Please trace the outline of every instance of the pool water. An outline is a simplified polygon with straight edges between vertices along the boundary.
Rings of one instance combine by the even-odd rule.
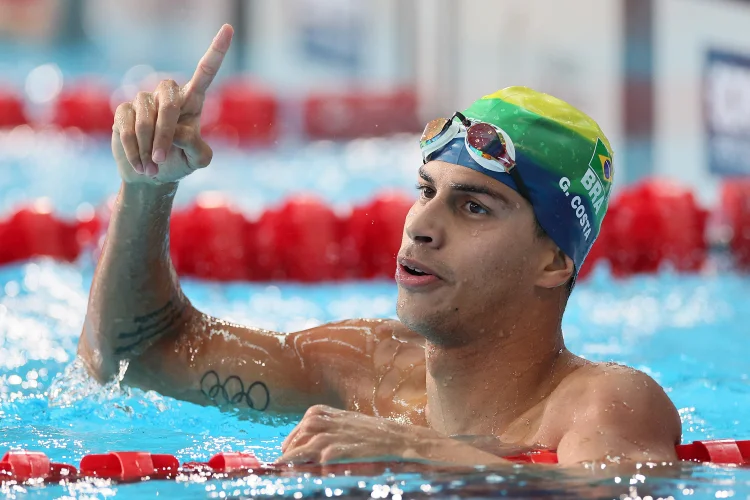
[[[74,264],[66,264],[40,259],[0,268],[0,450],[19,448],[44,451],[54,460],[77,465],[83,455],[118,450],[138,450],[175,454],[180,461],[205,461],[219,451],[251,450],[262,460],[274,460],[280,453],[280,443],[299,417],[274,421],[206,408],[111,384],[103,388],[89,379],[74,360],[94,266],[88,253]],[[678,275],[666,270],[657,275],[615,281],[602,266],[589,279],[576,286],[563,322],[568,348],[590,360],[623,362],[647,372],[663,385],[679,409],[683,423],[683,440],[750,437],[750,363],[743,347],[750,345],[750,279],[730,272],[714,271],[698,275]],[[684,465],[671,470],[643,470],[618,476],[544,469],[532,466],[509,466],[507,470],[440,473],[418,473],[393,469],[379,476],[294,474],[225,480],[141,483],[121,485],[100,481],[42,487],[5,486],[1,492],[9,497],[130,498],[161,496],[181,498],[221,498],[257,495],[300,497],[350,496],[379,498],[444,497],[467,498],[485,496],[579,498],[750,498],[750,469]],[[408,137],[387,140],[359,141],[345,145],[325,144],[279,146],[277,150],[248,153],[230,147],[216,152],[216,164],[182,185],[179,202],[188,203],[200,189],[220,189],[247,211],[257,211],[304,186],[313,187],[323,199],[337,206],[360,202],[387,186],[410,189],[417,165]],[[354,317],[395,317],[396,288],[392,282],[364,282],[305,286],[285,283],[212,283],[184,279],[185,292],[200,310],[226,319],[280,331],[292,331],[335,320]],[[63,214],[74,214],[84,202],[97,207],[116,191],[118,182],[105,145],[86,138],[56,135],[50,139],[21,129],[19,142],[0,136],[0,208],[4,214],[20,201],[45,194]]]

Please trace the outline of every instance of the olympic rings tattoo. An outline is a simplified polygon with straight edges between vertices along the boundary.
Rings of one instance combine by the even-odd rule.
[[[266,384],[260,381],[253,382],[246,390],[241,379],[237,376],[231,375],[222,383],[219,376],[216,371],[210,370],[202,377],[200,382],[202,394],[207,398],[218,405],[224,402],[239,406],[244,401],[248,407],[259,411],[263,411],[267,409],[270,403],[270,394]],[[224,401],[216,401],[219,395]]]

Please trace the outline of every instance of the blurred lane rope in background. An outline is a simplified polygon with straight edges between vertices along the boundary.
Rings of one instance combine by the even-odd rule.
[[[176,455],[175,461],[201,464],[227,451],[248,450],[265,463],[278,455],[290,421],[206,408],[121,385],[123,375],[101,388],[75,357],[94,269],[100,257],[120,180],[111,158],[110,139],[116,107],[169,78],[184,85],[217,29],[226,22],[235,27],[233,45],[205,101],[200,131],[215,152],[211,166],[181,180],[170,222],[170,256],[192,303],[216,317],[278,331],[296,331],[352,317],[396,318],[394,268],[406,215],[418,195],[414,186],[420,164],[419,135],[427,121],[462,110],[478,97],[518,84],[559,97],[593,117],[610,138],[617,175],[603,228],[582,268],[563,320],[566,345],[590,361],[628,364],[655,378],[679,410],[683,441],[750,438],[750,368],[745,355],[750,311],[750,0],[138,0],[0,0],[0,430],[0,451],[19,447],[43,451],[53,462],[77,464],[86,456],[133,448]],[[136,497],[344,496],[411,498],[435,496],[557,496],[603,498],[750,498],[748,469],[686,464],[673,470],[640,471],[602,479],[516,468],[503,475],[488,472],[425,474],[389,472],[363,479],[283,474],[161,485],[96,483],[50,486],[35,492],[51,496]],[[10,497],[24,492],[0,480],[0,491]]]
[[[5,1],[0,4],[0,32],[5,39],[0,96],[0,133],[11,146],[25,133],[49,134],[59,130],[96,137],[109,134],[115,105],[143,90],[150,91],[163,76],[184,80],[188,66],[215,24],[229,17],[237,28],[236,43],[218,89],[207,102],[202,127],[205,135],[229,147],[293,149],[299,141],[337,141],[418,133],[424,120],[462,107],[473,96],[518,82],[561,97],[595,117],[610,134],[618,171],[614,205],[589,265],[606,256],[618,274],[657,269],[664,260],[681,269],[701,269],[707,246],[729,243],[740,266],[748,265],[746,190],[734,180],[750,171],[750,40],[743,30],[726,29],[733,23],[750,22],[750,14],[742,2],[586,0],[555,3],[474,0],[463,4],[442,0],[437,7],[425,1],[360,3],[346,0],[218,1],[209,7],[197,1],[130,2],[71,0]],[[35,248],[24,250],[23,237],[6,228],[5,235],[19,242],[1,258],[6,263],[33,255],[78,257],[81,245],[97,239],[106,222],[84,210],[89,236],[47,246],[69,248],[65,252]],[[18,183],[6,184],[3,227],[17,226],[19,204],[32,205],[18,190]],[[683,195],[688,216],[678,219],[659,205]],[[334,248],[348,237],[339,221],[327,239]],[[643,189],[654,202],[637,201]],[[691,258],[674,257],[675,253],[693,253]],[[367,276],[369,272],[344,273],[348,276]],[[131,37],[131,26],[138,26],[138,37]],[[102,208],[105,200],[87,200]]]

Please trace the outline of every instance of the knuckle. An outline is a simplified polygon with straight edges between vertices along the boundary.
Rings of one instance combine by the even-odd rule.
[[[152,132],[154,128],[152,123],[140,117],[136,122],[135,127],[135,131],[137,135],[144,135]]]
[[[296,428],[298,434],[294,437],[296,441],[301,435],[309,433],[311,424],[308,418],[304,417],[298,424]]]
[[[178,85],[174,79],[165,79],[160,81],[159,86],[159,87],[166,88],[171,88],[178,87]]]
[[[319,432],[312,437],[308,442],[312,447],[323,449],[328,448],[330,443],[332,442],[333,436],[332,434],[324,432]]]
[[[315,406],[310,406],[306,411],[304,415],[304,418],[306,418],[320,414],[319,405],[313,405]]]
[[[180,87],[174,80],[168,79],[170,80],[162,80],[158,85],[154,95],[158,96],[159,108],[163,110],[179,110],[180,108],[178,101]]]
[[[319,419],[326,415],[325,408],[320,405],[316,405],[311,407],[307,410],[305,414],[305,418],[314,419]]]
[[[173,99],[165,99],[160,101],[160,107],[162,110],[173,111],[179,111],[180,107],[178,103]]]
[[[329,462],[341,458],[347,448],[344,445],[328,444],[321,450],[320,455],[320,462]]]
[[[136,135],[134,130],[129,128],[129,129],[122,130],[120,133],[120,137],[123,143],[131,143],[135,141],[136,141]]]
[[[143,103],[148,102],[151,98],[151,93],[143,91],[141,91],[136,94],[135,102]]]
[[[303,429],[307,430],[312,429],[319,428],[323,426],[325,422],[325,417],[322,415],[317,414],[311,415],[305,417],[303,421]]]
[[[206,166],[210,164],[212,160],[213,156],[213,152],[211,148],[209,147],[208,146],[206,152],[202,155],[199,161],[202,166]]]
[[[319,405],[314,405],[309,408],[307,412],[308,414],[315,415],[323,415],[327,414],[327,408],[325,405],[317,404]]]
[[[217,74],[218,70],[218,69],[213,67],[205,61],[201,60],[199,63],[199,67],[201,71],[207,75],[211,76],[215,76]]]
[[[155,130],[155,140],[162,141],[171,141],[174,136],[174,130],[167,127],[157,127]]]
[[[309,435],[316,435],[327,430],[328,430],[328,422],[324,416],[317,415],[308,417],[303,420],[300,425],[300,432]]]
[[[119,104],[117,108],[116,109],[116,115],[120,116],[129,114],[133,109],[132,104],[131,102],[124,102],[120,104]]]

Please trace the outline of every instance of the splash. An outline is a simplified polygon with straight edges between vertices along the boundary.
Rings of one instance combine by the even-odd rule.
[[[62,372],[58,373],[52,381],[47,394],[50,407],[70,407],[87,398],[99,403],[109,401],[120,400],[131,396],[130,389],[121,385],[129,364],[127,360],[120,361],[119,369],[116,377],[103,386],[90,375],[80,358],[76,357]]]

